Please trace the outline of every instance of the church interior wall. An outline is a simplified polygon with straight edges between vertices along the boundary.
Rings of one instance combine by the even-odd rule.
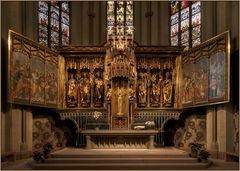
[[[30,2],[17,1],[15,2],[1,2],[2,50],[2,66],[3,70],[2,75],[2,93],[1,132],[1,145],[2,153],[9,152],[20,152],[23,139],[22,128],[22,117],[23,113],[19,107],[14,106],[9,106],[6,102],[6,91],[7,74],[6,70],[7,62],[7,45],[8,29],[11,29],[32,39],[37,41],[38,22],[37,17],[37,2],[32,1]],[[235,99],[229,104],[217,106],[217,131],[213,127],[213,111],[211,106],[207,108],[206,114],[199,116],[194,113],[186,120],[184,128],[180,128],[177,132],[181,132],[182,139],[186,139],[188,130],[195,130],[188,125],[191,123],[198,124],[203,119],[206,123],[206,130],[203,130],[205,138],[202,142],[206,143],[207,149],[215,150],[212,146],[213,141],[212,137],[215,133],[219,151],[224,153],[229,152],[237,154],[238,150],[238,143],[237,138],[239,127],[238,123],[239,117],[238,101]],[[78,2],[76,1],[71,3],[71,45],[90,45],[103,44],[106,40],[106,2]],[[169,11],[168,2],[136,2],[134,6],[135,40],[141,45],[169,45],[169,22],[167,15]],[[204,2],[202,10],[202,42],[211,38],[227,30],[231,30],[231,51],[234,55],[230,56],[237,58],[239,55],[239,24],[239,2]],[[36,144],[32,138],[32,132],[35,128],[34,124],[37,119],[33,117],[32,111],[27,110],[25,135],[26,137],[27,150],[31,151]],[[233,90],[239,94],[238,87]],[[197,137],[196,133],[192,133],[192,137]],[[186,147],[187,140],[182,146]],[[234,80],[232,80],[232,85],[234,84]]]

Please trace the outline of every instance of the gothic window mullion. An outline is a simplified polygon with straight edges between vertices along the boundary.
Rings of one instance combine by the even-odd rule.
[[[189,7],[189,41],[188,39],[189,43],[189,48],[193,47],[192,46],[192,2]]]
[[[51,10],[50,12],[51,6],[50,2],[48,2],[48,24],[49,22],[48,26],[47,31],[48,29],[48,47],[52,46],[51,45],[51,15],[50,17],[51,13]]]
[[[62,19],[63,21],[62,14],[62,2],[59,2],[59,19],[60,17],[59,24],[59,45],[62,45]]]

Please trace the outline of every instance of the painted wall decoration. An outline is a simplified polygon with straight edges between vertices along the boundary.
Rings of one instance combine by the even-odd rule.
[[[229,91],[230,78],[229,73],[230,75],[230,35],[229,30],[204,43],[189,50],[184,52],[182,56],[182,60],[183,80],[181,85],[182,95],[182,103],[183,107],[192,107],[197,106],[210,105],[218,103],[224,103],[229,102],[230,96]]]
[[[51,143],[53,146],[54,151],[57,150],[61,149],[67,146],[66,145],[66,144],[69,138],[73,138],[73,136],[68,128],[63,126],[64,127],[56,127],[55,124],[55,119],[49,115],[48,117],[40,115],[33,118],[33,131],[32,135],[33,141],[32,147],[33,151],[42,151],[43,149],[43,145],[47,143]]]
[[[202,144],[206,144],[206,115],[201,115],[193,114],[195,115],[190,115],[190,116],[186,118],[184,127],[180,127],[176,132],[174,138],[174,143],[175,147],[180,148],[188,148],[189,143],[194,142],[196,142]]]
[[[21,35],[10,30],[9,33],[9,38],[10,42],[9,47],[9,65],[8,72],[9,70],[8,81],[8,101],[11,103],[23,104],[27,105],[47,107],[57,107],[58,101],[58,54],[55,52]]]
[[[239,155],[239,111],[235,111],[237,112],[234,112],[233,117],[233,143],[234,143],[232,151],[236,154]]]

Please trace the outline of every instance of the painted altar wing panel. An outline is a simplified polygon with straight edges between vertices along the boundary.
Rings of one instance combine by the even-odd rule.
[[[218,99],[224,99],[225,95],[225,53],[224,51],[220,51],[216,53],[215,53],[210,56],[210,60],[209,77],[209,100]]]
[[[31,103],[35,103],[42,104],[44,103],[45,85],[45,68],[44,61],[40,59],[36,58],[32,58],[31,61]]]
[[[195,81],[194,98],[196,99],[194,99],[196,104],[202,103],[206,103],[208,100],[208,58],[204,57],[195,62]]]
[[[194,77],[194,65],[191,61],[191,63],[186,63],[183,67],[183,77],[182,94],[182,103],[183,105],[186,104],[188,105],[193,103],[194,97],[194,80],[195,82]]]
[[[45,90],[45,96],[46,104],[52,104],[56,105],[57,103],[57,93],[58,89],[57,85],[58,79],[58,69],[55,63],[47,62],[46,65],[46,70],[45,77],[46,81]]]
[[[29,61],[30,63],[29,57],[27,54],[19,51],[15,51],[14,53],[13,51],[13,91],[14,89],[13,95],[14,101],[25,102],[29,102],[30,93],[29,90],[30,85],[29,68]]]
[[[229,102],[230,82],[229,83],[230,77],[229,73],[230,69],[230,33],[231,32],[227,31],[195,47],[190,49],[183,53],[183,75],[182,94],[183,98],[182,101],[183,107],[193,107],[207,105],[211,105]],[[195,73],[194,100],[193,104],[186,105],[187,100],[186,93],[187,75],[189,71],[185,67],[193,64],[190,63],[194,64],[193,69],[194,67]]]

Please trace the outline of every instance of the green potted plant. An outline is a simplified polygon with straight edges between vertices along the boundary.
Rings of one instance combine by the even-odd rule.
[[[40,160],[43,164],[44,162],[44,160],[43,153],[38,151],[35,151],[33,154],[33,158],[36,162],[40,162]]]
[[[209,152],[205,150],[201,150],[198,156],[198,161],[201,162],[203,160],[207,161],[210,155],[210,153]]]
[[[188,146],[191,148],[191,153],[188,155],[191,157],[195,157],[196,158],[198,156],[199,152],[202,148],[204,145],[205,144],[201,144],[196,142],[191,142],[191,144],[190,142]]]
[[[53,148],[51,143],[46,143],[48,144],[43,145],[43,152],[37,151],[35,151],[33,155],[33,159],[37,162],[42,161],[40,162],[44,163],[45,159],[48,159],[51,151]]]

